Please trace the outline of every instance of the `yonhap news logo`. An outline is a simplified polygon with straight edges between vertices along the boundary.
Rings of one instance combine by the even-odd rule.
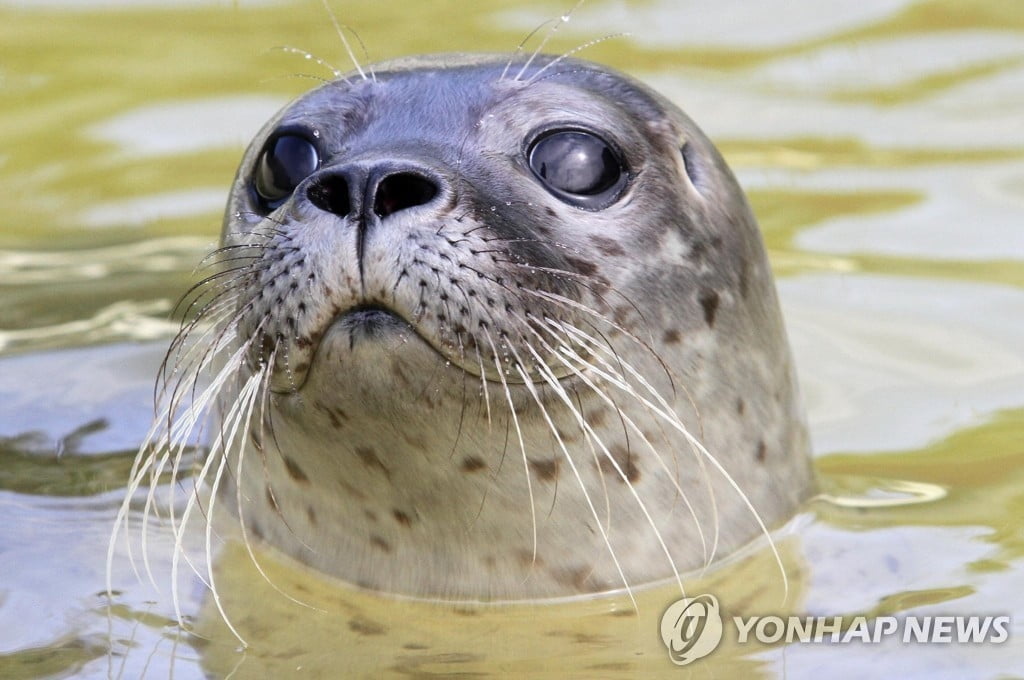
[[[756,616],[724,618],[717,598],[708,593],[691,598],[683,598],[671,604],[660,618],[660,633],[672,662],[680,666],[687,665],[711,654],[726,636],[727,622],[731,622],[735,641],[739,645],[750,643],[769,645],[780,643],[876,644],[894,639],[909,644],[1003,644],[1009,639],[1012,621],[1009,615],[915,616]]]
[[[720,613],[718,600],[712,595],[705,594],[692,598],[685,598],[677,601],[667,608],[661,620],[661,633],[664,644],[668,647],[670,659],[677,665],[686,665],[711,653],[720,644],[723,634],[723,624]]]

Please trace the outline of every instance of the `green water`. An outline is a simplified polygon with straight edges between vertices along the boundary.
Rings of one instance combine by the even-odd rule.
[[[999,645],[792,645],[724,650],[691,667],[694,677],[848,677],[1024,677],[1024,3],[989,0],[630,2],[590,0],[545,47],[557,53],[603,36],[630,31],[589,47],[580,55],[615,66],[655,85],[691,114],[718,144],[747,189],[770,250],[807,402],[824,497],[782,532],[792,592],[784,611],[823,614],[1010,614],[1011,640]],[[184,587],[183,615],[206,625],[208,641],[178,631],[168,592],[137,578],[122,558],[115,569],[116,607],[107,619],[104,572],[107,538],[135,450],[148,427],[153,376],[175,326],[166,316],[192,280],[192,268],[215,242],[226,191],[247,138],[276,108],[330,74],[316,64],[274,47],[299,47],[346,71],[350,65],[319,2],[173,2],[0,0],[0,512],[0,678],[167,677],[342,677],[357,663],[366,676],[465,677],[688,677],[691,671],[670,665],[658,638],[657,617],[672,598],[653,592],[630,624],[603,625],[610,604],[572,604],[560,609],[488,611],[475,617],[355,598],[317,619],[277,612],[282,602],[237,560],[224,592],[264,627],[288,621],[241,655],[195,584]],[[561,14],[569,2],[333,2],[342,21],[356,28],[372,60],[423,52],[512,50],[533,27]],[[765,560],[757,552],[712,583],[724,607],[757,598],[736,584]],[[166,584],[167,538],[156,536],[155,581]],[[547,627],[560,632],[551,645],[535,645],[530,633]],[[762,605],[783,607],[771,592]]]

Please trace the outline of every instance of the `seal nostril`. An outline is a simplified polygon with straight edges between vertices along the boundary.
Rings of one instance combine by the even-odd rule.
[[[408,173],[396,173],[382,179],[377,187],[374,203],[374,211],[379,217],[384,218],[394,213],[408,208],[426,204],[436,196],[438,190],[435,183],[419,175]]]
[[[347,216],[351,210],[351,204],[348,183],[343,176],[335,174],[318,178],[307,190],[307,197],[314,205],[323,210],[341,216]]]

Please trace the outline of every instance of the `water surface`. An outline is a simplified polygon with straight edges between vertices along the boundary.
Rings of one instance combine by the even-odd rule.
[[[861,677],[1006,677],[1024,672],[1024,107],[1024,4],[992,0],[591,1],[554,35],[546,49],[557,53],[606,35],[631,32],[588,47],[582,55],[635,74],[669,95],[714,138],[746,187],[770,249],[806,399],[825,497],[779,532],[791,592],[783,604],[780,574],[761,545],[696,584],[735,609],[819,614],[1014,614],[1010,641],[999,646],[779,645],[767,648],[724,647],[692,669],[699,677],[806,677],[830,668]],[[657,639],[657,618],[674,596],[658,588],[641,594],[638,612],[620,598],[534,607],[446,610],[352,593],[263,559],[275,585],[328,611],[303,610],[268,587],[244,554],[230,548],[218,568],[228,611],[255,631],[244,655],[195,581],[182,578],[181,609],[208,639],[180,632],[167,586],[170,540],[158,530],[150,546],[157,591],[118,555],[114,615],[107,619],[104,572],[107,538],[135,450],[148,428],[154,371],[177,324],[167,316],[216,236],[229,183],[248,137],[273,111],[329,73],[274,46],[300,47],[346,71],[350,66],[322,7],[316,2],[49,0],[0,0],[0,321],[0,677],[11,678],[106,677],[336,677],[341,669],[362,667],[368,676],[681,677]],[[372,59],[435,51],[504,51],[567,7],[549,1],[439,2],[334,2],[343,22],[356,27]]]

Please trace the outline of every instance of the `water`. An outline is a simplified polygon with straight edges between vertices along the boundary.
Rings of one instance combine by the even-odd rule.
[[[1024,4],[993,0],[631,2],[591,0],[558,30],[546,49],[557,52],[611,33],[631,32],[585,49],[583,56],[617,66],[654,84],[688,111],[720,146],[747,189],[770,248],[807,402],[824,496],[778,533],[790,586],[784,602],[779,571],[762,545],[694,583],[691,592],[714,592],[727,612],[839,614],[1011,614],[1011,639],[1000,645],[728,645],[690,667],[698,677],[805,677],[825,670],[850,676],[1003,677],[1024,673],[1024,80]],[[159,592],[133,574],[122,554],[115,569],[116,608],[107,620],[104,567],[107,537],[135,449],[148,426],[153,375],[175,325],[165,319],[200,258],[215,242],[227,188],[247,138],[277,107],[316,82],[295,75],[327,76],[313,61],[270,48],[292,45],[345,69],[349,66],[319,3],[89,0],[0,0],[0,301],[0,673],[0,678],[193,677],[381,676],[682,677],[689,673],[668,663],[656,621],[674,595],[658,587],[639,594],[637,612],[624,597],[529,607],[452,609],[352,593],[260,557],[276,586],[326,611],[302,609],[269,588],[237,547],[216,564],[228,615],[249,625],[251,649],[242,655],[200,586],[182,577],[180,609],[208,639],[182,634],[173,622],[166,534],[157,533],[150,548]],[[335,3],[376,59],[427,51],[511,49],[531,28],[566,11],[563,3],[507,1],[473,7],[448,0],[431,3]]]

